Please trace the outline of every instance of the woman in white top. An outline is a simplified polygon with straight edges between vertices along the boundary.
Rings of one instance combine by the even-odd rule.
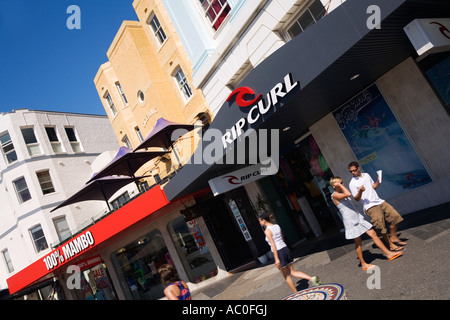
[[[370,270],[376,266],[366,263],[363,258],[361,244],[362,244],[361,235],[365,233],[371,237],[374,242],[383,252],[388,259],[389,260],[393,260],[401,255],[401,252],[393,252],[387,249],[383,242],[378,237],[376,233],[372,228],[372,224],[365,220],[363,216],[356,209],[351,201],[352,194],[350,192],[342,183],[342,179],[339,177],[334,177],[330,179],[330,185],[335,191],[331,196],[332,200],[339,210],[341,214],[345,229],[345,235],[346,239],[354,239],[355,243],[355,249],[363,270]],[[362,186],[357,193],[361,193],[365,191],[364,186]]]
[[[296,288],[291,276],[298,278],[302,278],[306,279],[315,285],[321,285],[317,276],[312,277],[302,272],[294,270],[292,264],[293,260],[289,249],[284,241],[280,227],[276,224],[270,223],[269,213],[264,213],[259,217],[259,221],[262,227],[265,227],[266,240],[269,244],[272,250],[274,256],[275,264],[282,274],[286,282],[294,293],[298,291]]]

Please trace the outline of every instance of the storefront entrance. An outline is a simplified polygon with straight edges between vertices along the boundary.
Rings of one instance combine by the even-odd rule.
[[[204,207],[207,212],[203,216],[206,224],[215,242],[227,271],[231,271],[235,269],[256,261],[258,257],[263,255],[270,250],[264,239],[264,234],[258,221],[254,210],[243,187],[241,187],[210,199],[204,203]]]
[[[312,135],[308,134],[283,151],[280,157],[280,168],[278,174],[262,180],[258,182],[264,191],[277,220],[285,233],[289,245],[293,246],[308,238],[315,238],[338,231],[343,227],[342,222],[338,216],[336,207],[331,202],[331,193],[328,182],[333,175],[325,160]]]
[[[229,271],[252,261],[253,257],[250,252],[243,235],[237,228],[236,223],[228,212],[225,203],[219,199],[215,198],[211,198],[205,204],[207,209],[207,213],[203,217],[206,224],[212,236],[227,271]]]

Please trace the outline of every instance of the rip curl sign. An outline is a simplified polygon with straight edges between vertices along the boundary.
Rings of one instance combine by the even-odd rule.
[[[450,18],[434,18],[430,19],[416,19],[412,21],[406,26],[405,25],[404,30],[419,56],[418,61],[433,53],[443,52],[450,50]]]
[[[249,101],[244,99],[250,95],[251,96],[255,96],[255,93],[251,88],[247,87],[240,87],[236,89],[229,95],[229,96],[226,101],[230,102],[231,98],[235,96],[236,103],[241,107],[247,107],[257,102],[262,96],[262,94],[260,94],[255,98]]]
[[[235,141],[241,134],[245,132],[244,127],[247,125],[251,125],[261,120],[261,116],[265,114],[280,103],[282,98],[292,92],[295,87],[299,86],[299,81],[293,81],[292,74],[289,73],[284,77],[283,82],[277,83],[264,97],[262,94],[256,95],[253,89],[249,87],[240,87],[236,89],[230,94],[226,100],[227,102],[231,103],[234,97],[237,105],[242,108],[250,108],[247,114],[247,116],[240,119],[222,136],[222,141],[224,148]]]
[[[243,168],[215,178],[208,181],[214,196],[231,190],[237,188],[250,182],[255,181],[269,175],[275,174],[277,171],[277,167],[268,167],[264,164],[260,163]]]

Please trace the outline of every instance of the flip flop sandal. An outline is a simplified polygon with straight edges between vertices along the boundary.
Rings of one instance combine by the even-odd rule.
[[[391,261],[399,257],[404,253],[402,252],[400,252],[398,253],[392,257],[387,260]]]
[[[375,265],[370,265],[372,264],[368,265],[367,267],[363,267],[362,270],[365,271],[370,270],[376,267]]]

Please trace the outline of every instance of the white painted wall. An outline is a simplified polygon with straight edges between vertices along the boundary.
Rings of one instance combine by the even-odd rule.
[[[239,78],[244,68],[244,73],[250,71],[289,40],[284,33],[291,22],[311,4],[312,0],[229,0],[231,11],[227,18],[217,32],[213,31],[197,5],[197,1],[162,0],[165,7],[186,49],[194,67],[193,74],[194,87],[201,88],[209,106],[215,116],[232,90],[226,85],[235,84],[234,79]],[[320,0],[330,13],[345,0]]]
[[[54,218],[65,216],[70,229],[75,230],[81,226],[84,222],[102,211],[105,205],[100,202],[94,201],[80,202],[77,207],[73,205],[64,207],[50,214],[50,210],[79,190],[92,175],[91,164],[100,153],[107,150],[118,150],[119,146],[111,127],[108,118],[104,116],[38,111],[31,111],[25,109],[0,114],[0,134],[9,131],[18,159],[15,163],[8,165],[1,153],[0,158],[0,202],[2,206],[0,210],[0,252],[7,249],[11,257],[15,272],[19,271],[51,250],[51,244],[59,241],[53,222]],[[29,156],[20,128],[34,126],[35,134],[41,149],[42,155]],[[29,229],[38,224],[42,226],[49,248],[36,254],[30,234]],[[14,188],[13,181],[24,176],[32,198],[24,203],[20,204]],[[55,155],[45,130],[46,125],[55,126],[64,150],[63,154]],[[55,192],[43,196],[36,172],[44,169],[49,171]],[[65,126],[75,128],[83,152],[77,153],[73,152],[64,129]],[[2,254],[0,254],[0,289],[7,288],[6,279],[12,274],[9,274]]]

